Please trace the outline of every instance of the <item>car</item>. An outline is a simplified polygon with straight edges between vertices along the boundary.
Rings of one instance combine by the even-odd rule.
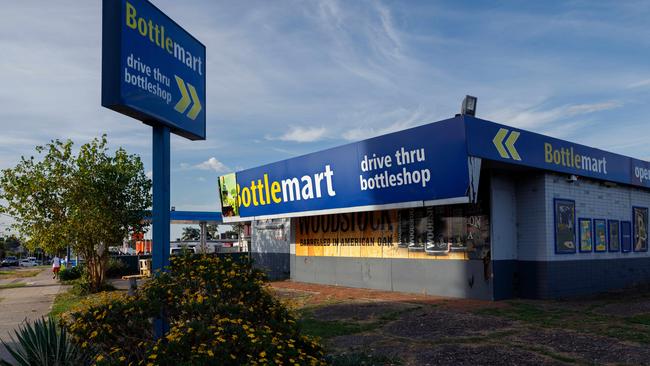
[[[1,266],[5,267],[6,266],[18,266],[19,264],[19,263],[18,259],[14,256],[8,256],[1,262]]]
[[[20,259],[19,265],[22,267],[32,267],[37,265],[36,262],[29,259],[22,259],[21,261]]]

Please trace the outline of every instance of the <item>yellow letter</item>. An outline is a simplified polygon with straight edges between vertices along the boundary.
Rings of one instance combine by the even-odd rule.
[[[244,187],[241,191],[241,201],[244,207],[249,207],[251,202],[251,195],[250,191],[248,187]]]
[[[277,196],[277,193],[281,192],[281,188],[279,182],[275,181],[273,181],[271,185],[271,195],[273,202],[277,203],[281,203],[281,198]]]
[[[126,4],[126,22],[127,26],[133,29],[136,29],[137,25],[136,21],[136,17],[135,19],[137,13],[135,7],[132,5],[127,1]]]
[[[545,162],[549,163],[553,162],[552,150],[552,146],[550,143],[546,143],[544,144],[545,154]]]

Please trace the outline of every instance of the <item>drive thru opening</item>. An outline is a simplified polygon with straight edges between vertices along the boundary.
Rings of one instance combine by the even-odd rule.
[[[243,221],[252,223],[251,255],[277,277],[305,282],[460,297],[498,300],[512,297],[555,298],[596,293],[650,282],[650,257],[648,253],[648,209],[650,205],[650,163],[466,115],[457,117],[226,175],[218,179],[225,223]],[[282,182],[292,182],[293,199],[286,199]],[[327,184],[317,178],[325,171],[330,175]]]

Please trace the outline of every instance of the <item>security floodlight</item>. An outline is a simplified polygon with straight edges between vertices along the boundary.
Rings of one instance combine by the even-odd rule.
[[[477,101],[477,97],[466,95],[464,99],[463,100],[461,110],[461,115],[466,115],[475,116],[476,110]]]

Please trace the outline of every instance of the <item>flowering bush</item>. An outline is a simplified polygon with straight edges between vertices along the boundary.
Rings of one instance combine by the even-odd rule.
[[[62,323],[81,347],[94,354],[95,363],[99,365],[137,364],[150,365],[324,365],[321,347],[311,339],[301,334],[292,314],[269,293],[263,285],[265,278],[261,272],[253,269],[248,261],[206,256],[173,257],[170,270],[159,275],[142,286],[135,296],[111,294],[63,317]],[[153,320],[163,315],[169,322],[170,330],[164,337],[154,340],[152,328]]]

